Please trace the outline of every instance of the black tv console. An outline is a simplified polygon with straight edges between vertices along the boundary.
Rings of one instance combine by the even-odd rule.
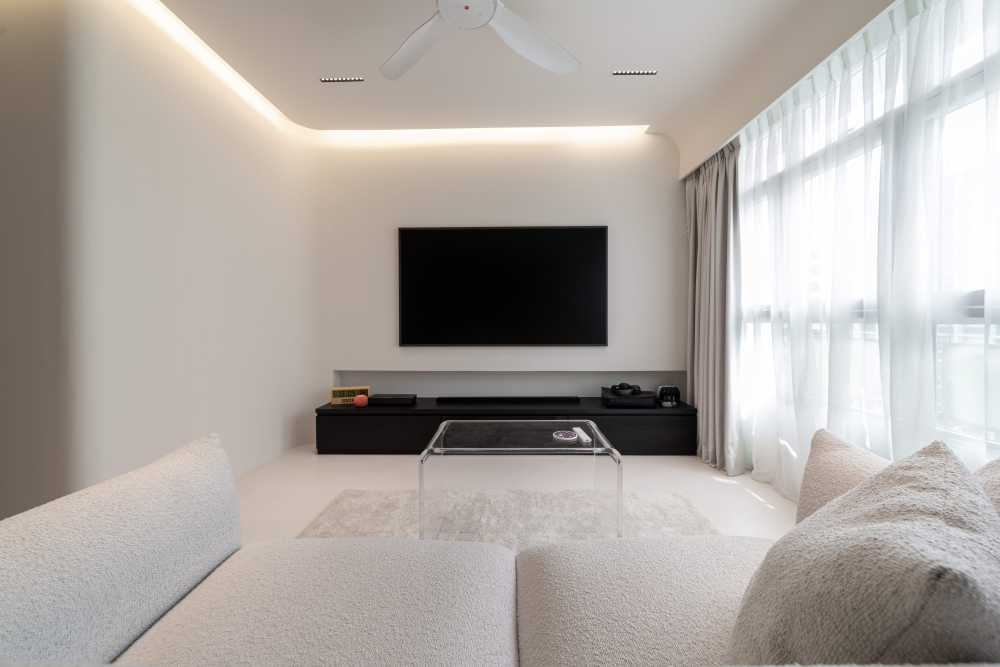
[[[424,449],[442,421],[449,419],[588,419],[594,421],[615,447],[624,455],[694,455],[696,451],[696,409],[686,404],[671,408],[641,409],[610,409],[603,406],[598,397],[584,397],[575,401],[548,401],[520,402],[503,401],[441,402],[433,398],[418,398],[416,405],[356,408],[352,406],[334,406],[327,404],[316,409],[317,453],[322,454],[418,454]]]

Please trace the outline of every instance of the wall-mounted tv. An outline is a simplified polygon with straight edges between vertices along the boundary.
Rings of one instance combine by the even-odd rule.
[[[564,227],[399,228],[399,342],[403,346],[607,346],[608,278],[607,226]]]

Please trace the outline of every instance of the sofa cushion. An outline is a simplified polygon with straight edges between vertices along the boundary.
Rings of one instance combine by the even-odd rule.
[[[997,511],[1000,512],[1000,459],[996,459],[976,471],[975,476],[982,486],[986,494],[990,499]]]
[[[935,443],[898,462],[822,508],[775,544],[750,583],[733,633],[732,662],[739,664],[799,663],[803,664],[899,662],[903,663],[1000,662],[1000,517],[969,472],[943,443]]]
[[[59,663],[110,662],[239,546],[238,502],[226,457],[216,440],[210,439],[188,446],[145,467],[46,504],[0,522],[0,659],[16,664],[40,662]]]
[[[796,521],[800,522],[831,500],[847,492],[889,465],[889,461],[866,450],[853,446],[830,432],[822,429],[814,434],[805,468],[798,501]]]
[[[384,538],[340,539],[306,538],[247,546],[229,559],[131,647],[120,660],[129,664],[184,665],[400,665],[517,665],[514,553],[497,545]]]
[[[624,540],[568,543],[527,549],[517,557],[518,621],[521,664],[525,667],[598,664],[722,665],[739,603],[747,584],[771,543],[766,540],[739,537],[701,536],[659,540]]]

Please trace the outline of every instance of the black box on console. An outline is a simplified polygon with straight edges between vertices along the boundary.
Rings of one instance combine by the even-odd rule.
[[[644,391],[637,394],[623,395],[618,395],[608,387],[602,387],[601,392],[601,396],[602,404],[607,408],[618,408],[627,409],[646,408],[653,409],[657,407],[656,394],[651,391]]]
[[[369,397],[368,405],[374,407],[390,407],[415,406],[417,398],[415,394],[374,394]]]

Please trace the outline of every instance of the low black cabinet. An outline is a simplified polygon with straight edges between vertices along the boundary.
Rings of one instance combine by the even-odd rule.
[[[598,398],[582,398],[579,403],[550,404],[512,404],[508,403],[438,404],[434,398],[420,398],[414,407],[364,407],[324,405],[316,409],[317,452],[321,454],[418,454],[425,448],[442,421],[450,419],[502,420],[523,419],[586,419],[594,421],[616,449],[627,455],[694,455],[696,451],[696,410],[685,404],[672,408],[640,409],[610,409],[603,406]]]

